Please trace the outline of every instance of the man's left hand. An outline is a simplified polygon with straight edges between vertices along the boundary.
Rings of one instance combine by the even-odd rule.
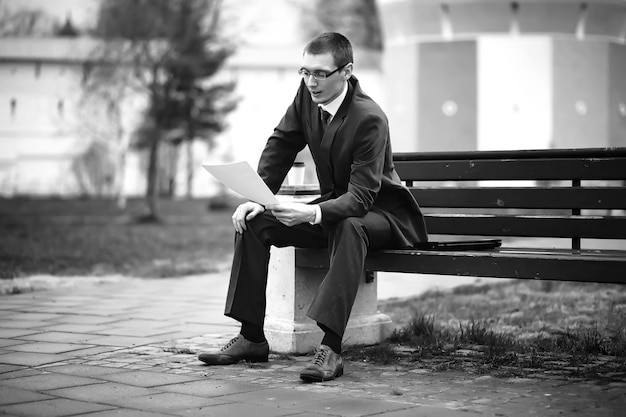
[[[285,204],[281,204],[266,206],[278,220],[287,226],[291,227],[302,223],[315,221],[316,208],[313,206],[301,203],[287,203]]]

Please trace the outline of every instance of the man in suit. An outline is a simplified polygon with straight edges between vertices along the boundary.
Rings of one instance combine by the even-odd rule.
[[[387,117],[379,106],[363,92],[357,79],[353,74],[353,52],[349,40],[339,33],[324,33],[311,40],[304,49],[302,66],[298,72],[303,78],[294,100],[268,140],[260,158],[258,173],[274,193],[278,191],[299,152],[308,144],[314,161],[322,196],[309,204],[293,203],[265,207],[253,202],[246,202],[235,210],[232,219],[236,233],[234,256],[225,314],[241,322],[241,333],[217,352],[200,354],[199,359],[209,365],[235,363],[241,360],[268,361],[269,347],[263,332],[266,301],[265,295],[270,247],[294,246],[312,248],[329,248],[330,267],[307,313],[325,333],[312,362],[301,372],[301,379],[312,382],[331,380],[343,374],[343,361],[341,357],[341,342],[364,270],[367,252],[374,249],[407,247],[428,239],[420,208],[409,191],[402,185],[393,165]]]

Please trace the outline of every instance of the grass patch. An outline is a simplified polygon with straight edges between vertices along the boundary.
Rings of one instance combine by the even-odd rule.
[[[232,212],[230,206],[220,210],[209,210],[210,200],[164,200],[159,203],[161,220],[157,223],[141,222],[146,213],[145,202],[140,199],[131,199],[125,209],[119,209],[112,200],[6,199],[0,201],[0,278],[11,278],[39,274],[66,276],[118,274],[141,277],[168,277],[211,272],[228,267],[232,255],[233,233],[230,219]]]
[[[382,344],[371,346],[352,346],[345,350],[342,354],[345,359],[356,361],[373,362],[373,363],[386,364],[397,363],[401,359],[400,354],[392,344],[388,343],[380,343]]]
[[[378,363],[405,365],[437,371],[451,370],[499,376],[545,376],[580,377],[616,381],[626,380],[626,286],[604,284],[556,283],[549,285],[539,282],[516,280],[478,288],[474,291],[464,286],[461,290],[433,291],[407,300],[387,300],[381,303],[380,310],[389,315],[397,326],[387,341],[375,347],[357,347],[349,349],[346,354],[350,359]]]

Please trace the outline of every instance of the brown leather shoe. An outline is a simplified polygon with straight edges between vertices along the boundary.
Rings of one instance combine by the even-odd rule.
[[[209,365],[225,365],[234,364],[242,360],[253,362],[268,362],[269,346],[267,341],[257,343],[248,341],[240,334],[231,340],[217,352],[213,353],[201,353],[198,357],[199,360]]]
[[[333,351],[331,348],[325,345],[320,345],[311,363],[301,372],[300,377],[303,380],[309,382],[320,382],[332,380],[343,375],[343,360],[341,356]]]

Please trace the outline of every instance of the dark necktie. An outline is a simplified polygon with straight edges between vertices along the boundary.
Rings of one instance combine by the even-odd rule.
[[[322,124],[323,129],[326,130],[331,114],[320,107],[320,117]]]

